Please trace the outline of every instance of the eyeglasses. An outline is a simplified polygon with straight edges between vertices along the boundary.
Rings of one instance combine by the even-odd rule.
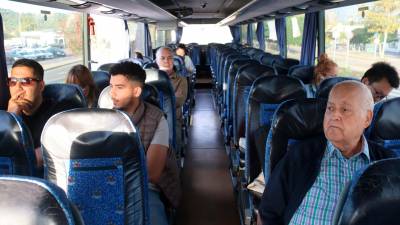
[[[23,78],[9,77],[7,81],[8,86],[12,87],[16,85],[18,81],[19,82],[20,82],[22,86],[27,86],[31,85],[33,81],[37,82],[41,81],[40,79],[32,78]]]

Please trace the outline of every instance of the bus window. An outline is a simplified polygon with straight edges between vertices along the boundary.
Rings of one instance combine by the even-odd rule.
[[[12,64],[17,60],[21,58],[28,58],[38,61],[43,67],[45,71],[45,83],[51,83],[64,82],[67,73],[71,66],[83,63],[83,42],[82,27],[83,14],[70,11],[27,4],[3,0],[1,1],[0,12],[3,18],[6,59],[9,74],[10,73]]]
[[[232,42],[232,36],[228,27],[229,26],[222,26],[210,24],[192,24],[183,27],[181,43],[197,43],[201,45],[205,45],[209,43],[225,43]],[[211,33],[213,35],[207,35]]]
[[[247,24],[243,24],[245,25],[240,25],[241,33],[241,42],[243,45],[247,45]]]
[[[122,59],[129,58],[129,53],[128,49],[129,41],[128,35],[125,29],[125,25],[122,19],[119,19],[105,16],[95,15],[91,15],[94,20],[95,24],[95,34],[90,36],[91,44],[91,58],[95,63],[91,63],[91,69],[96,70],[99,66],[103,64],[117,62]]]
[[[389,63],[400,71],[400,45],[399,32],[400,26],[399,19],[400,1],[383,0],[374,2],[327,10],[325,14],[326,51],[333,60],[338,64],[340,69],[339,74],[347,76],[361,77],[368,68],[374,63],[378,61],[385,61]]]
[[[287,17],[286,16],[286,21],[287,43],[287,56],[288,58],[292,58],[300,60],[301,52],[302,39],[303,35],[304,19],[304,14],[299,15]]]
[[[265,51],[272,54],[279,54],[279,47],[278,47],[276,31],[275,26],[275,21],[273,20],[267,20],[269,21],[264,21],[264,30],[266,49]]]
[[[176,41],[176,37],[175,30],[157,30],[157,35],[155,39],[156,45],[152,47],[154,48],[158,48],[156,47],[164,46],[171,43],[175,43]]]
[[[258,48],[260,47],[257,37],[257,32],[256,34],[257,28],[257,23],[253,23],[252,25],[253,29],[253,46],[254,48]]]

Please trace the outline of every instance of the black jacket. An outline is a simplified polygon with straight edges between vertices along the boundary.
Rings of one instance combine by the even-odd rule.
[[[319,173],[322,159],[328,142],[324,136],[319,136],[303,142],[298,145],[293,147],[280,161],[275,168],[269,179],[263,194],[259,208],[259,212],[264,225],[278,225],[289,224],[290,220],[305,196],[314,183]],[[368,141],[368,145],[371,162],[382,159],[396,157],[395,153],[376,144]]]

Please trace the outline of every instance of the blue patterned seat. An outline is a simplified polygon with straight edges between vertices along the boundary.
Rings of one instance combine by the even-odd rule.
[[[68,199],[64,191],[56,185],[44,180],[36,178],[19,176],[0,176],[0,212],[1,224],[14,225],[55,225],[83,225],[84,223],[79,213],[73,205]]]
[[[148,224],[147,178],[143,147],[138,134],[129,117],[121,111],[96,108],[98,109],[76,109],[60,113],[52,117],[46,124],[42,134],[42,148],[45,165],[45,177],[50,181],[59,186],[66,192],[68,197],[78,208],[86,224],[94,225],[99,224]]]
[[[0,110],[0,175],[13,175],[36,176],[36,160],[32,138],[29,130],[20,117],[8,112]]]

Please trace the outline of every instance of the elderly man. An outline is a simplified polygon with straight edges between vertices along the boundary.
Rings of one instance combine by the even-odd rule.
[[[335,208],[341,192],[347,182],[351,180],[355,172],[373,161],[396,156],[393,152],[367,141],[363,135],[364,129],[369,126],[373,115],[373,99],[370,91],[364,84],[354,81],[346,81],[335,85],[329,96],[323,124],[324,135],[303,142],[287,153],[274,170],[264,192],[259,209],[262,225],[280,225],[284,224],[297,225],[307,224],[320,225],[331,225]]]
[[[183,77],[177,75],[173,68],[174,64],[173,63],[173,53],[171,49],[167,47],[160,47],[156,53],[156,61],[159,69],[165,71],[168,75],[170,79],[175,92],[176,102],[176,114],[177,124],[176,122],[177,142],[178,146],[180,145],[181,141],[182,117],[182,110],[181,108],[185,102],[187,95],[188,91],[188,87],[187,78]]]

